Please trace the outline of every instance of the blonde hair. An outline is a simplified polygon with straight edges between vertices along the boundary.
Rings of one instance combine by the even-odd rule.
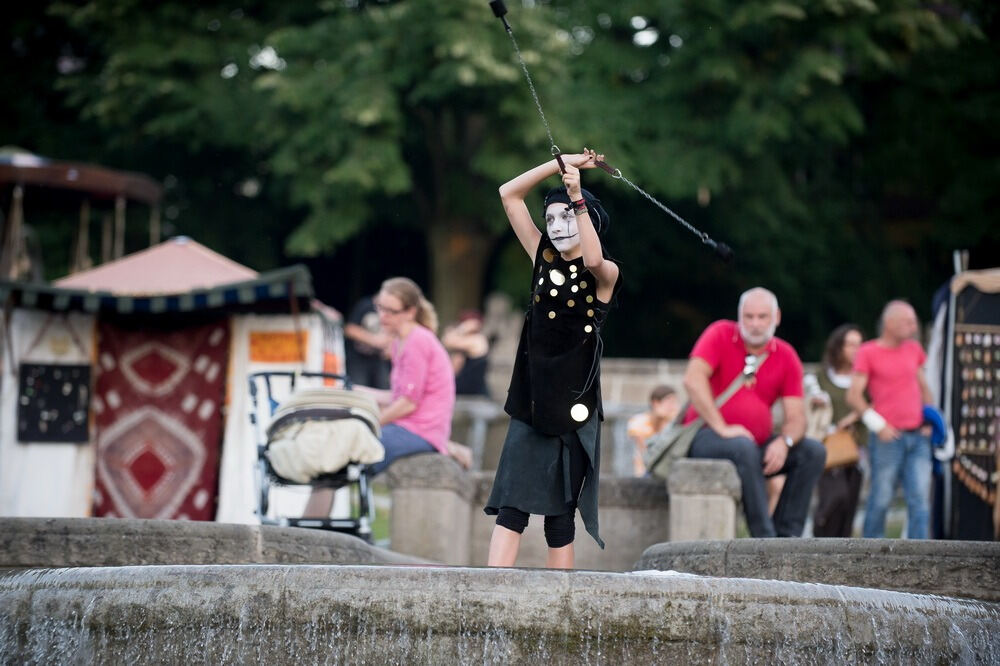
[[[403,277],[396,277],[385,280],[382,284],[380,290],[399,299],[405,308],[417,307],[416,322],[436,334],[438,327],[438,318],[435,308],[424,296],[419,286],[409,278]]]

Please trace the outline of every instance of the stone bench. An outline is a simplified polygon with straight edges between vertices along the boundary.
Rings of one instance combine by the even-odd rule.
[[[576,564],[579,569],[629,571],[648,546],[668,540],[732,539],[735,535],[740,485],[732,464],[727,461],[701,460],[682,460],[675,463],[669,482],[651,478],[607,477],[600,478],[599,505],[600,531],[607,548],[602,551],[586,532],[577,515]],[[482,513],[493,483],[494,472],[467,472],[446,455],[426,454],[399,459],[387,470],[386,479],[391,491],[390,540],[392,550],[450,565],[485,565],[495,518]],[[533,567],[545,567],[546,551],[541,518],[533,517],[523,537],[517,565]]]
[[[742,486],[734,464],[727,460],[681,459],[673,462],[668,473],[667,486],[670,497],[670,541],[691,541],[713,539],[735,539]]]

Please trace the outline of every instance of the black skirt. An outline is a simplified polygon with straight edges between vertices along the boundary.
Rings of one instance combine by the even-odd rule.
[[[599,535],[598,512],[598,487],[600,452],[600,421],[596,412],[579,429],[562,435],[548,436],[519,420],[512,419],[507,433],[491,493],[484,511],[489,515],[496,515],[501,507],[508,506],[529,514],[542,515],[561,515],[578,508],[587,531],[603,550],[604,544]],[[573,497],[570,479],[570,452],[577,440],[588,458],[587,471],[578,497]]]

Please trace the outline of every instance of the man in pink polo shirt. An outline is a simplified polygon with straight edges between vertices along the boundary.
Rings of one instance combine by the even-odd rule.
[[[926,356],[921,346],[914,338],[919,330],[915,310],[905,301],[895,300],[887,304],[881,316],[879,337],[860,346],[855,358],[852,381],[846,397],[848,404],[859,413],[870,432],[869,449],[872,475],[862,535],[867,538],[884,538],[886,514],[897,484],[901,479],[907,508],[907,537],[912,538],[929,538],[930,491],[932,468],[931,448],[928,434],[922,431],[923,405],[934,403],[922,369]],[[864,394],[866,389],[871,400],[870,405]]]
[[[693,458],[728,459],[734,463],[742,484],[742,503],[751,535],[755,537],[801,536],[811,495],[824,467],[826,449],[818,442],[804,437],[806,424],[803,396],[803,373],[800,359],[791,345],[773,335],[781,319],[777,299],[771,291],[758,287],[741,294],[738,307],[738,322],[723,320],[712,323],[701,335],[692,350],[684,381],[692,405],[685,418],[685,424],[700,416],[706,424],[695,436],[688,455]],[[755,375],[719,409],[714,401],[748,365],[759,364]],[[787,479],[772,518],[768,511],[765,477],[786,473]],[[780,397],[785,419],[778,433],[773,433],[771,408]]]

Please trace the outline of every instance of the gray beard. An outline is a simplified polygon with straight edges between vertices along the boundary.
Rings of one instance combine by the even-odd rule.
[[[775,333],[777,324],[772,324],[766,332],[756,337],[751,336],[742,323],[741,321],[738,325],[741,338],[743,339],[745,343],[753,347],[759,347],[764,345],[772,339]]]

